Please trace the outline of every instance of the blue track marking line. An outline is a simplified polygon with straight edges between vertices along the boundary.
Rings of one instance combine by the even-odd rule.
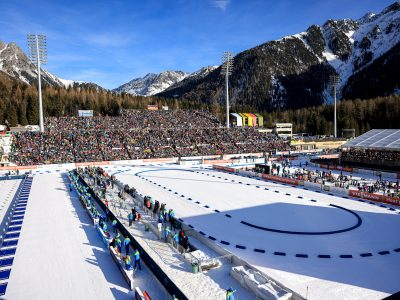
[[[20,233],[8,233],[10,234],[5,234],[4,239],[18,238],[20,235]]]
[[[0,267],[4,267],[11,266],[13,264],[14,258],[8,258],[4,259],[1,259],[0,262]]]
[[[11,248],[13,249],[1,249],[0,252],[0,256],[2,257],[4,256],[15,255],[16,251],[16,248]]]
[[[17,246],[18,242],[18,240],[13,240],[9,241],[5,241],[3,242],[2,247],[6,247]]]
[[[2,283],[4,284],[0,284],[0,296],[1,296],[5,295],[7,287],[7,283]]]
[[[22,225],[23,221],[22,220],[20,221],[14,221],[10,222],[10,226],[21,225]]]
[[[339,230],[318,232],[319,231],[312,232],[290,231],[271,228],[269,228],[252,224],[245,221],[241,221],[241,223],[247,226],[267,231],[289,234],[304,235],[324,235],[341,233],[345,232],[350,231],[361,226],[362,222],[362,220],[357,213],[354,212],[343,207],[332,204],[330,204],[330,206],[343,210],[355,216],[357,220],[356,224],[350,227]]]

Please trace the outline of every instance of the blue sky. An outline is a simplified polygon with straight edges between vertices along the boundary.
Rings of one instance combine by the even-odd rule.
[[[106,88],[114,88],[136,77],[141,77],[150,72],[158,72],[166,70],[179,70],[191,72],[208,65],[219,65],[223,51],[237,53],[265,42],[303,31],[312,24],[323,24],[328,18],[359,18],[367,12],[379,12],[395,0],[251,0],[118,0],[71,0],[67,1],[23,0],[2,0],[0,11],[0,40],[7,43],[16,42],[27,53],[26,40],[26,33],[45,33],[47,37],[49,64],[44,67],[61,78],[95,82]]]

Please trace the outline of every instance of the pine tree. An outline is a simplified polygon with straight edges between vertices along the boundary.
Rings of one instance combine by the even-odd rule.
[[[13,127],[18,125],[18,119],[17,110],[15,106],[10,103],[10,104],[8,107],[6,114],[7,114],[6,118],[10,127]]]
[[[36,97],[30,94],[28,94],[27,97],[27,108],[26,112],[28,123],[31,125],[35,125],[39,124],[39,114],[38,101]]]

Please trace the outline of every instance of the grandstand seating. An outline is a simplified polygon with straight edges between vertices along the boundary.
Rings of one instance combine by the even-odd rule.
[[[267,152],[277,150],[289,150],[290,147],[287,142],[275,136],[268,136],[252,128],[232,128],[228,129],[220,127],[217,119],[210,114],[200,111],[146,111],[132,110],[123,112],[121,116],[115,117],[69,118],[46,118],[46,133],[28,132],[16,134],[12,148],[10,159],[20,165],[55,163],[100,161],[191,156],[204,155],[218,155],[244,153]]]

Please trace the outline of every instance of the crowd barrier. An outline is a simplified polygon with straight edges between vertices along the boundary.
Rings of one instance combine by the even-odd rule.
[[[356,190],[348,190],[348,195],[352,197],[359,198],[376,202],[381,202],[392,205],[400,206],[400,199],[398,198],[393,198],[393,197],[376,194],[369,193]]]
[[[298,186],[299,185],[299,181],[294,179],[277,176],[267,174],[263,174],[260,176],[264,179],[271,180],[269,181],[274,181],[282,183],[287,184]]]
[[[336,170],[346,172],[353,173],[354,171],[355,170],[351,167],[347,167],[339,166],[330,165],[320,164],[319,167],[325,169],[332,170]]]
[[[324,169],[341,171],[345,172],[354,173],[367,174],[365,175],[377,176],[377,177],[381,175],[383,177],[395,179],[400,179],[400,173],[392,172],[381,171],[366,169],[356,168],[350,167],[336,166],[332,165],[320,164],[310,163],[310,165],[315,166],[315,167]]]
[[[80,167],[94,166],[115,165],[137,164],[150,163],[178,163],[179,159],[178,157],[171,157],[169,158],[159,158],[141,159],[133,160],[111,161],[83,162],[56,164],[29,165],[19,166],[0,166],[0,171],[4,171],[29,170],[43,169],[45,170],[54,169],[71,170]],[[231,157],[238,157],[240,156],[242,160],[247,156],[252,156],[261,157],[263,153],[244,153],[246,154],[218,155],[198,156],[186,157],[182,157],[181,160],[201,160],[203,164],[211,164],[232,163]]]
[[[235,169],[233,168],[228,167],[224,166],[216,165],[212,165],[212,168],[218,170],[227,172],[232,173],[236,172],[235,171]]]
[[[161,268],[136,240],[134,236],[130,233],[115,215],[112,211],[109,211],[109,218],[117,221],[117,228],[123,236],[128,237],[131,241],[132,247],[139,250],[141,256],[141,260],[143,261],[156,277],[163,285],[168,292],[172,295],[176,295],[177,298],[181,300],[186,300],[188,299],[185,295],[167,275]],[[103,211],[106,211],[107,208],[105,204],[98,196],[95,192],[75,170],[75,174],[79,177],[80,182],[87,187],[89,192]]]
[[[328,185],[323,185],[319,183],[316,183],[300,180],[266,174],[256,173],[247,171],[237,170],[225,166],[213,165],[213,169],[227,172],[232,173],[237,173],[236,170],[240,175],[260,177],[267,180],[272,181],[298,186],[300,185],[313,190],[322,190],[326,192],[330,192],[336,194],[374,201],[393,205],[400,206],[400,199],[388,196],[381,195],[368,193],[355,190],[348,190],[344,188],[337,187]]]

